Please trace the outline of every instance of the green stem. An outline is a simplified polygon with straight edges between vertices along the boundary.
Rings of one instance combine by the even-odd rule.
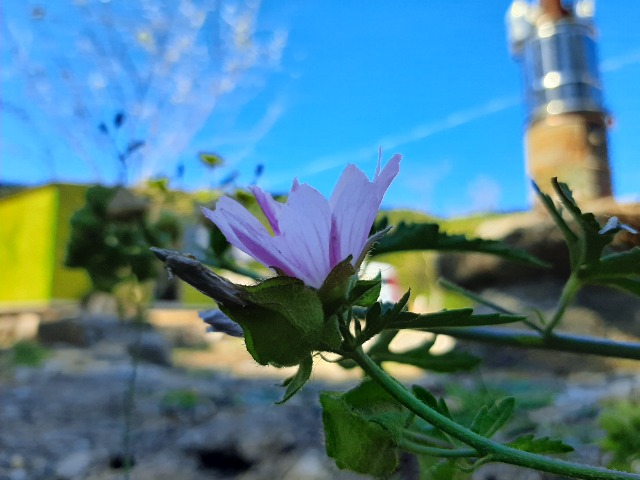
[[[422,433],[414,430],[408,429],[403,430],[403,438],[415,443],[423,444],[429,444],[429,446],[436,447],[443,449],[451,449],[451,445],[441,439],[434,438],[427,434]]]
[[[540,333],[524,330],[501,328],[475,327],[473,328],[445,328],[432,330],[433,333],[449,335],[455,338],[493,344],[523,348],[553,350],[574,353],[599,355],[614,358],[622,358],[636,360],[640,360],[640,343],[611,341],[607,339],[560,333],[554,333],[550,336],[544,337]]]
[[[491,455],[494,461],[506,463],[571,477],[590,480],[612,480],[633,479],[640,480],[640,475],[622,472],[614,471],[599,467],[583,465],[530,453],[516,449],[500,444],[469,430],[427,406],[410,393],[406,388],[382,369],[358,347],[348,354],[374,381],[379,383],[389,394],[412,412],[435,427],[465,443],[484,456]]]
[[[572,273],[565,284],[563,289],[555,311],[551,319],[544,329],[544,333],[545,337],[550,337],[553,333],[554,329],[560,321],[568,307],[575,297],[582,285],[575,273]]]
[[[405,439],[401,439],[398,446],[404,450],[420,455],[423,454],[433,456],[447,458],[472,457],[476,457],[480,456],[475,449],[468,448],[464,449],[449,449],[434,447],[432,447]]]

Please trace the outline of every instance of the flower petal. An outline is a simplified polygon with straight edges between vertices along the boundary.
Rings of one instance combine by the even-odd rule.
[[[299,184],[295,183],[290,193],[279,220],[279,225],[282,233],[274,238],[275,243],[290,264],[291,269],[297,271],[296,277],[303,280],[305,284],[316,288],[320,287],[328,275],[331,269],[329,262],[329,245],[331,226],[331,213],[328,202],[318,191],[306,184]]]
[[[272,237],[261,223],[243,206],[238,202],[228,197],[221,197],[218,201],[214,211],[203,207],[203,212],[222,232],[230,243],[234,246],[248,254],[267,267],[276,267],[282,270],[288,275],[293,274],[289,270],[288,265],[283,263],[281,253],[277,250]]]
[[[282,211],[283,204],[273,199],[273,198],[269,193],[265,192],[258,186],[252,186],[250,188],[267,219],[275,235],[280,234],[278,219]]]
[[[398,174],[401,155],[394,155],[380,171],[380,159],[373,182],[369,181],[365,174],[354,165],[347,166],[333,192],[329,203],[332,211],[332,227],[330,253],[332,267],[352,254],[354,263],[360,257],[369,235],[370,230],[384,195],[394,177]]]

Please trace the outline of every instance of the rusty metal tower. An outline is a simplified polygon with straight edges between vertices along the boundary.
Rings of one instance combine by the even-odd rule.
[[[555,177],[569,184],[577,200],[588,200],[611,196],[612,190],[607,141],[608,114],[604,106],[596,49],[596,30],[593,22],[594,0],[579,0],[571,2],[556,0],[542,0],[538,1],[514,0],[507,14],[507,27],[511,53],[522,66],[527,114],[525,137],[525,151],[528,173],[543,191],[550,192],[550,178]]]

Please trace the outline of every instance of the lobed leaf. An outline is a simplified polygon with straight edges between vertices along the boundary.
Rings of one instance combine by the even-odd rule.
[[[371,255],[377,255],[394,252],[420,250],[429,250],[484,253],[498,256],[524,264],[541,267],[548,267],[547,263],[521,249],[511,247],[499,241],[476,238],[468,238],[461,234],[451,235],[440,231],[440,225],[433,223],[426,223],[418,224],[401,222],[400,224],[376,243],[371,251]]]
[[[430,330],[440,328],[463,327],[468,327],[488,325],[495,325],[511,323],[522,321],[527,318],[523,316],[498,313],[490,314],[473,314],[473,309],[469,308],[463,308],[424,314],[418,314],[410,312],[402,312],[397,315],[395,320],[388,323],[385,328],[390,329],[411,329]]]
[[[561,440],[549,438],[549,437],[536,438],[531,434],[527,434],[517,438],[513,441],[506,444],[507,446],[532,453],[544,454],[563,453],[570,452],[574,450],[570,445],[564,444]]]
[[[512,397],[507,397],[488,405],[483,405],[476,415],[470,427],[472,431],[489,438],[495,434],[511,417],[513,413],[515,405],[515,399]]]
[[[325,392],[320,395],[320,401],[322,406],[327,454],[334,459],[339,468],[377,477],[387,477],[397,469],[399,458],[398,451],[396,446],[401,434],[402,429],[411,415],[394,399],[376,383],[366,379],[361,385],[343,394]]]
[[[395,353],[389,351],[377,353],[369,353],[375,361],[380,362],[392,361],[398,363],[406,364],[415,366],[424,370],[429,370],[442,373],[447,373],[470,370],[476,367],[480,362],[479,358],[468,353],[454,350],[438,355],[434,355],[430,353],[424,345],[405,352]],[[426,342],[429,348],[434,342]]]

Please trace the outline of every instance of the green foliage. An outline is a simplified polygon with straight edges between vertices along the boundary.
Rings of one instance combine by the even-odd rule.
[[[377,477],[387,477],[396,470],[398,463],[398,452],[396,446],[401,434],[402,428],[410,419],[410,413],[405,409],[376,383],[371,380],[365,380],[361,385],[343,394],[326,392],[321,394],[320,399],[323,410],[323,421],[325,431],[327,454],[335,460],[338,467]]]
[[[446,310],[438,312],[423,314],[418,314],[410,312],[402,312],[392,321],[386,324],[386,329],[406,329],[435,331],[439,328],[464,327],[469,327],[491,325],[496,325],[519,322],[527,318],[519,315],[501,314],[473,314],[473,309],[469,308],[464,309]]]
[[[418,457],[420,468],[420,480],[463,480],[468,478],[471,476],[471,472],[465,472],[459,469],[454,460],[442,460],[430,456],[422,455]]]
[[[451,235],[440,231],[440,226],[434,223],[408,224],[402,222],[378,241],[372,250],[371,255],[378,255],[393,252],[420,250],[428,250],[484,253],[495,255],[524,264],[541,267],[549,266],[534,256],[520,249],[510,247],[499,241],[476,238],[468,238],[463,235]],[[377,232],[387,227],[387,223],[384,219],[373,227]]]
[[[640,295],[640,246],[625,252],[606,254],[605,249],[612,241],[619,228],[614,228],[610,230],[603,229],[592,213],[583,213],[576,203],[568,186],[553,178],[553,186],[562,206],[571,216],[573,225],[566,221],[563,217],[561,209],[555,205],[550,196],[541,192],[538,187],[534,184],[540,199],[563,234],[569,249],[572,272],[580,282],[604,285],[620,289],[636,295]]]
[[[545,437],[535,438],[533,434],[525,434],[506,444],[507,446],[532,453],[545,454],[566,453],[575,450],[570,445],[564,444],[561,440]]]
[[[71,234],[67,249],[65,264],[70,267],[84,268],[90,276],[94,289],[98,291],[112,292],[117,284],[134,276],[141,282],[155,277],[157,265],[154,255],[148,250],[151,245],[166,245],[177,240],[180,234],[180,229],[176,218],[167,213],[162,214],[156,222],[152,223],[145,219],[147,209],[131,200],[132,205],[126,205],[114,211],[113,202],[123,189],[95,186],[87,190],[85,206],[74,214],[71,219]]]
[[[12,348],[12,363],[17,366],[21,366],[36,367],[41,365],[47,358],[50,354],[49,350],[34,341],[18,341]]]
[[[201,401],[199,394],[195,391],[187,389],[177,389],[165,393],[160,401],[160,407],[163,411],[172,412],[189,411],[195,409]]]
[[[324,330],[325,322],[323,307],[316,290],[305,286],[303,282],[294,278],[281,276],[268,279],[256,285],[247,287],[247,298],[251,304],[245,306],[231,305],[220,305],[221,310],[240,325],[244,332],[247,349],[255,360],[262,365],[287,366],[299,365],[322,342],[331,341],[333,337]]]
[[[349,304],[366,307],[372,307],[377,301],[380,295],[382,284],[381,272],[378,272],[377,276],[373,279],[368,280],[358,279],[354,286],[350,291]]]
[[[490,438],[499,430],[502,428],[511,417],[513,413],[515,405],[515,399],[512,397],[507,397],[500,400],[481,407],[478,411],[470,427],[470,430],[479,434]]]
[[[598,422],[607,434],[600,444],[603,449],[613,454],[608,466],[612,468],[630,471],[637,471],[640,464],[640,401],[620,401],[612,403],[605,407],[599,417]]]
[[[282,385],[286,390],[283,399],[277,403],[279,404],[284,403],[299,391],[309,379],[312,372],[313,362],[313,357],[310,355],[302,360],[296,373],[291,377],[285,380]]]
[[[324,311],[328,315],[335,313],[338,308],[344,305],[347,301],[347,296],[349,292],[349,287],[356,272],[351,263],[352,257],[350,256],[335,266],[330,273],[319,290],[318,295],[323,305]]]

